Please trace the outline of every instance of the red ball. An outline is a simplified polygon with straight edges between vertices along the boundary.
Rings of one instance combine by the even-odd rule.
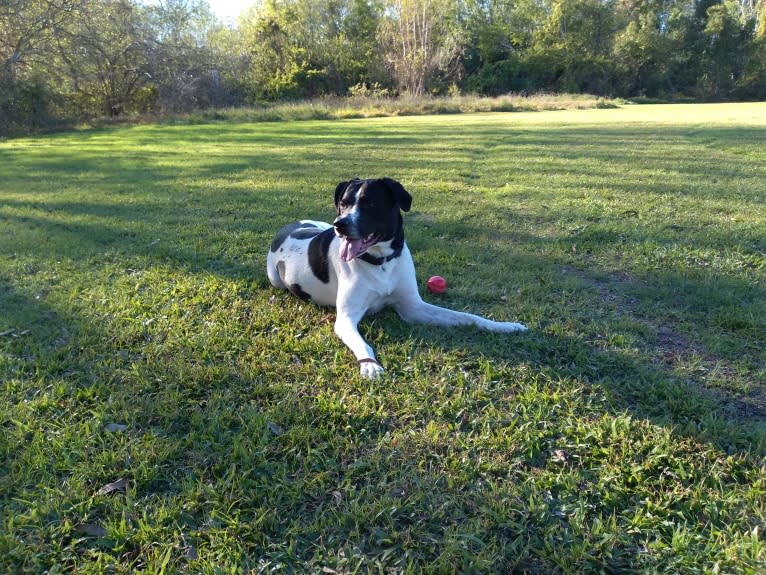
[[[447,286],[446,281],[443,277],[436,275],[428,278],[427,284],[428,290],[432,293],[436,294],[440,294],[445,292]]]

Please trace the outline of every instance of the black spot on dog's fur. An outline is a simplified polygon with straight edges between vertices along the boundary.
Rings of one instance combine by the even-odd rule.
[[[304,227],[297,230],[290,234],[290,237],[295,239],[302,240],[310,239],[319,234],[322,230],[316,227]]]
[[[308,248],[308,256],[310,266],[314,275],[324,283],[329,283],[330,279],[329,262],[329,256],[328,254],[330,245],[335,237],[334,229],[330,228],[316,235],[311,241]]]
[[[271,247],[271,252],[276,252],[292,233],[299,229],[306,226],[299,222],[295,222],[287,225],[280,229],[272,242]]]
[[[311,296],[303,290],[300,284],[294,283],[290,285],[289,284],[288,288],[291,293],[303,300],[310,300]]]
[[[297,283],[289,284],[285,281],[285,269],[286,265],[284,261],[278,261],[276,264],[276,268],[283,285],[285,285],[290,292],[301,299],[306,300],[310,300],[311,298],[310,294],[309,294],[302,289],[301,285]]]

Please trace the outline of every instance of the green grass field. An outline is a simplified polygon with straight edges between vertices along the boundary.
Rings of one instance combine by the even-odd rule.
[[[618,109],[291,122],[158,125],[76,132],[0,142],[0,573],[156,574],[315,573],[764,573],[766,564],[766,104],[628,106]],[[362,330],[388,371],[384,380],[362,381],[353,356],[332,333],[333,310],[318,309],[269,287],[264,268],[269,242],[279,226],[296,218],[332,219],[334,186],[343,179],[385,175],[399,179],[415,198],[405,226],[421,284],[433,273],[446,276],[450,289],[428,301],[530,326],[530,333],[513,336],[405,325],[390,310],[363,321]]]

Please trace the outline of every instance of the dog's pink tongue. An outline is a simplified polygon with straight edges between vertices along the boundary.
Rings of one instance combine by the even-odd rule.
[[[341,238],[340,251],[340,256],[342,260],[349,262],[359,255],[362,251],[362,239],[357,239]]]

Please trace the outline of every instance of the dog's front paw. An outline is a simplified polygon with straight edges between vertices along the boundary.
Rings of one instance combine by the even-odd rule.
[[[360,369],[360,373],[362,377],[370,379],[374,379],[380,377],[384,374],[384,369],[376,360],[369,358],[371,359],[359,360]]]

